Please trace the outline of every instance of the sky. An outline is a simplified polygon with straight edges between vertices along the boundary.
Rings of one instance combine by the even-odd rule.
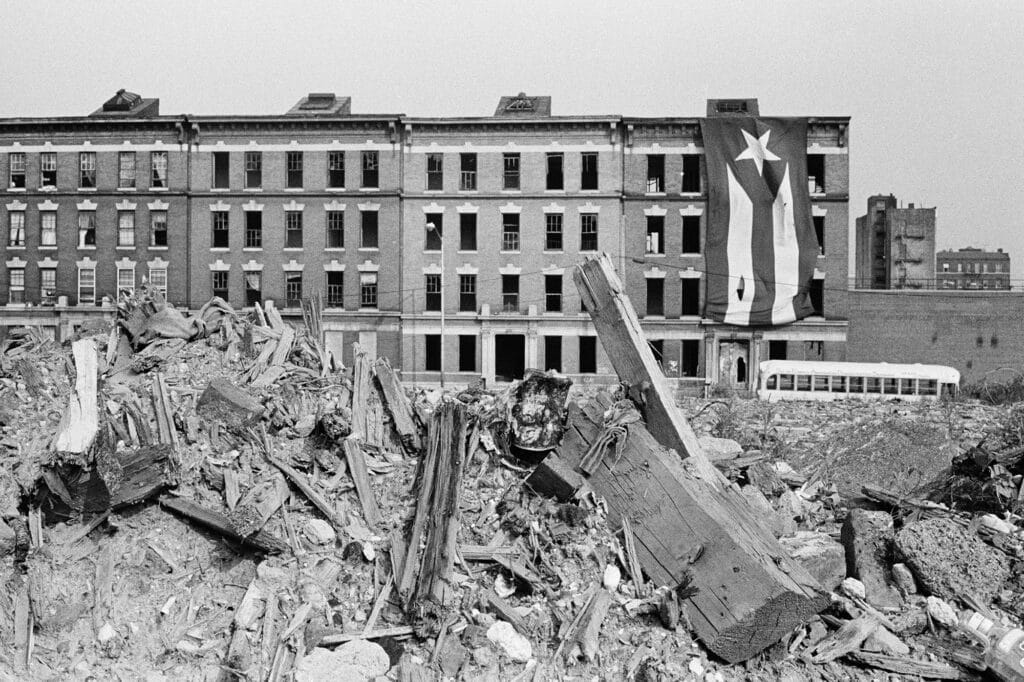
[[[28,3],[0,0],[0,117],[85,115],[121,88],[161,100],[162,114],[282,114],[307,92],[329,91],[352,96],[355,113],[402,113],[419,116],[490,115],[501,94],[551,94],[555,115],[702,116],[707,98],[758,97],[762,115],[851,115],[850,132],[850,228],[871,194],[894,194],[902,203],[937,208],[937,248],[1002,247],[1012,255],[1014,279],[1024,281],[1024,3],[1019,0],[780,1],[560,2],[556,0],[401,2],[283,2],[237,1],[154,3],[109,1]]]

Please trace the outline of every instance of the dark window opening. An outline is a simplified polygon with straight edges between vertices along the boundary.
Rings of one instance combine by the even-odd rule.
[[[686,193],[701,193],[700,159],[700,155],[694,154],[684,154],[682,157],[683,163],[681,192]]]
[[[646,192],[651,193],[661,193],[665,191],[665,156],[662,154],[649,154],[647,157],[647,179]]]
[[[824,279],[816,278],[812,279],[809,293],[811,305],[813,309],[813,314],[817,316],[824,316],[824,303],[823,299],[824,289]]]
[[[443,190],[443,154],[437,153],[427,154],[427,191],[438,191]]]
[[[262,248],[262,213],[259,211],[245,211],[246,218],[245,239],[244,244],[245,248]]]
[[[425,337],[425,371],[441,371],[441,336],[438,334],[427,334]]]
[[[213,188],[220,189],[227,189],[230,185],[230,175],[229,152],[213,152]]]
[[[545,250],[552,251],[561,251],[563,248],[563,218],[562,214],[556,213],[549,213],[545,215],[546,230],[545,237]]]
[[[476,312],[477,308],[476,299],[476,275],[470,274],[459,275],[459,289],[460,293],[459,308],[459,312]]]
[[[476,335],[459,335],[459,361],[458,368],[460,372],[476,372]]]
[[[690,277],[686,278],[681,278],[681,316],[700,316],[699,293],[700,279],[695,277]]]
[[[502,312],[518,312],[519,308],[519,275],[502,275]]]
[[[215,248],[229,248],[229,213],[226,211],[217,211],[212,213],[212,246]]]
[[[460,213],[460,234],[459,251],[477,251],[477,215],[474,213]]]
[[[328,153],[328,181],[327,186],[330,188],[344,188],[345,184],[345,155],[343,151],[332,151]]]
[[[425,310],[435,312],[441,311],[442,307],[441,300],[442,295],[441,290],[441,274],[427,274],[425,277]]]
[[[502,236],[501,251],[518,251],[520,248],[520,218],[519,214],[513,213],[504,213],[502,216]]]
[[[562,337],[558,336],[544,336],[544,351],[545,357],[544,366],[545,370],[554,370],[560,372],[562,371]]]
[[[262,300],[261,285],[261,281],[262,277],[260,272],[244,272],[246,306],[253,306]]]
[[[301,248],[303,244],[303,220],[302,213],[298,211],[285,211],[286,225],[286,235],[285,248]]]
[[[598,152],[583,152],[581,155],[581,190],[598,190]]]
[[[376,151],[364,151],[361,153],[362,167],[362,182],[361,186],[364,188],[377,188],[379,185],[379,153]]]
[[[151,214],[151,246],[158,247],[164,247],[168,246],[167,211],[153,211]]]
[[[503,188],[507,190],[516,190],[520,189],[520,154],[516,153],[505,153],[503,156]]]
[[[303,152],[299,151],[288,151],[286,154],[286,188],[301,188],[303,185]]]
[[[545,275],[545,308],[546,312],[562,312],[562,275]]]
[[[815,233],[819,247],[820,256],[825,254],[825,220],[824,216],[813,216],[813,222]]]
[[[546,181],[546,189],[551,190],[564,190],[563,165],[563,161],[564,157],[562,153],[548,153],[546,157],[547,164]]]
[[[495,339],[495,373],[497,381],[510,381],[523,378],[525,371],[525,336],[512,334],[496,334]]]
[[[344,248],[344,211],[328,211],[326,215],[327,233],[327,248]]]
[[[685,377],[695,377],[698,375],[699,363],[700,340],[687,339],[682,341],[682,354],[681,375]]]
[[[579,374],[595,374],[597,371],[597,338],[593,336],[581,336],[579,339]]]
[[[344,306],[344,272],[331,271],[326,273],[326,307],[341,308]]]
[[[664,351],[664,340],[649,340],[648,344],[656,361],[659,365],[663,365]]]
[[[262,152],[245,152],[245,188],[260,188],[262,185]]]
[[[646,278],[646,316],[664,316],[664,280],[660,278]]]
[[[821,154],[807,154],[808,187],[811,193],[824,193],[826,184],[825,171],[825,155]]]
[[[215,271],[211,273],[213,296],[218,297],[226,301],[229,300],[229,294],[228,271]]]
[[[700,216],[683,216],[682,221],[682,253],[687,254],[697,254],[701,253],[701,241]]]
[[[378,211],[361,211],[361,248],[378,248]]]
[[[581,230],[580,247],[581,251],[598,251],[598,214],[585,214],[580,215],[580,226]]]
[[[769,360],[787,360],[787,341],[781,340],[776,340],[774,341],[769,341]]]
[[[286,307],[291,308],[296,308],[301,307],[302,293],[302,272],[285,272],[285,289]]]
[[[430,213],[425,216],[426,220],[425,231],[425,242],[424,251],[442,251],[442,245],[443,219],[443,214],[438,214]]]
[[[664,224],[665,220],[663,216],[647,216],[646,239],[646,253],[651,254],[660,255],[665,253],[665,245]]]
[[[477,155],[474,153],[462,153],[460,156],[460,190],[475,190],[477,187]]]

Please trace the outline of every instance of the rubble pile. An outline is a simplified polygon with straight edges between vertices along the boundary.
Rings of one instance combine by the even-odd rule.
[[[1019,447],[998,408],[972,405],[829,404],[769,406],[755,401],[672,401],[646,359],[647,346],[627,337],[630,324],[606,325],[601,317],[633,313],[588,270],[588,305],[605,346],[619,345],[621,387],[583,390],[564,377],[536,372],[500,391],[477,385],[449,393],[404,384],[391,365],[356,348],[349,368],[325,350],[317,301],[306,303],[302,327],[286,324],[270,304],[244,317],[216,298],[194,316],[170,308],[155,291],[121,302],[114,326],[84,329],[62,346],[31,331],[7,339],[0,353],[0,679],[272,680],[597,679],[611,680],[872,679],[890,673],[913,679],[976,679],[987,667],[984,650],[961,633],[960,619],[969,608],[1004,623],[1024,618],[1024,534]],[[890,449],[884,459],[859,449],[864,486],[850,493],[851,474],[841,456],[868,442]],[[910,488],[881,486],[901,467],[923,472]],[[925,474],[916,448],[929,448],[947,464]],[[970,481],[991,493],[972,508],[963,492]]]

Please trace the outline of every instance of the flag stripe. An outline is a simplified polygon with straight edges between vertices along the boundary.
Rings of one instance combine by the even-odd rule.
[[[789,164],[787,164],[779,190],[773,205],[773,223],[774,243],[773,247],[774,263],[775,296],[772,312],[772,324],[778,325],[793,322],[796,318],[793,301],[799,292],[799,246],[795,221],[793,196]]]
[[[750,314],[756,293],[756,289],[753,268],[753,243],[752,239],[753,221],[753,203],[733,173],[732,169],[727,165],[729,198],[729,221],[727,247],[728,272],[728,302],[724,323],[746,326],[750,324]],[[741,299],[738,290],[742,285],[743,289]]]

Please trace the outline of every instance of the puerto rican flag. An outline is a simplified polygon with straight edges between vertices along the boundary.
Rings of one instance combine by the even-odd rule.
[[[709,196],[706,232],[706,258],[707,280],[705,318],[738,326],[786,325],[813,313],[807,295],[819,252],[811,215],[806,162],[807,119],[799,118],[728,117],[701,119],[706,158]]]

